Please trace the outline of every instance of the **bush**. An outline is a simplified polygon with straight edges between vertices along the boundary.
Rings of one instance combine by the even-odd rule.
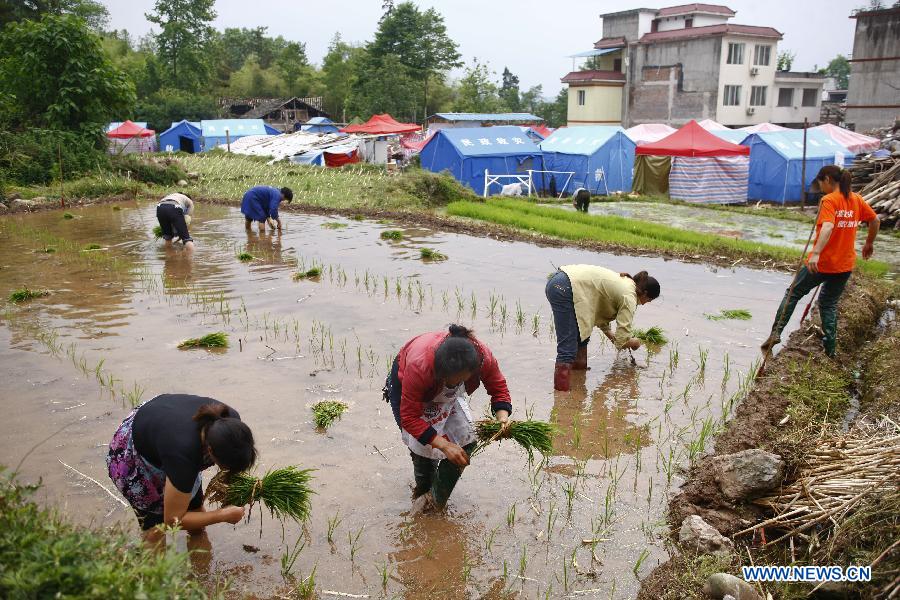
[[[197,581],[190,579],[186,554],[171,552],[156,553],[145,551],[142,546],[119,531],[82,529],[66,522],[57,514],[39,507],[28,498],[38,487],[22,485],[4,474],[0,474],[0,566],[0,598],[172,598],[195,599],[207,598],[203,588]]]
[[[436,174],[431,172],[419,169],[407,169],[402,178],[402,185],[406,191],[419,198],[425,200],[428,204],[442,206],[459,200],[477,200],[474,194],[447,173]]]
[[[105,141],[98,132],[85,131],[80,133],[37,129],[32,129],[22,132],[0,131],[0,181],[22,185],[48,184],[59,179],[59,160],[61,152],[63,174],[66,179],[77,178],[94,169],[108,165],[108,156],[105,152]]]
[[[82,178],[66,184],[65,189],[66,196],[77,198],[100,198],[120,195],[128,193],[135,195],[141,192],[142,186],[140,182],[120,176],[99,175]]]
[[[187,178],[185,171],[175,162],[170,159],[146,159],[130,154],[111,156],[111,165],[112,169],[122,175],[129,173],[130,178],[147,184],[168,186],[173,185],[178,181]]]
[[[206,119],[213,119],[217,117],[219,108],[215,97],[195,94],[169,88],[164,88],[139,101],[136,108],[136,120],[147,122],[149,128],[161,133],[169,128],[173,122],[177,122],[183,119],[190,121],[198,121]]]

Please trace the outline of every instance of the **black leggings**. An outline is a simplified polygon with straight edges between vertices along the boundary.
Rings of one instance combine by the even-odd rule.
[[[192,241],[185,219],[182,209],[172,204],[165,203],[157,205],[157,219],[162,230],[163,238],[169,242],[177,235],[184,242]]]

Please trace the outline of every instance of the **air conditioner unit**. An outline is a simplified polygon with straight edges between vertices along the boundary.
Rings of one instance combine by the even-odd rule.
[[[751,67],[750,70],[750,74],[751,76],[755,76],[758,75],[759,71],[759,68],[757,67]]]
[[[755,107],[748,107],[746,110],[746,114],[749,115],[754,115],[755,113]]]

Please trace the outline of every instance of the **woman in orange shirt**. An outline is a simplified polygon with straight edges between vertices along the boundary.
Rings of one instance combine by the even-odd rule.
[[[856,256],[855,244],[858,222],[868,222],[868,235],[862,250],[862,257],[867,260],[873,255],[873,242],[879,230],[880,222],[877,216],[861,196],[851,191],[851,173],[835,165],[827,165],[820,170],[815,180],[825,195],[821,201],[814,245],[805,265],[796,273],[794,283],[782,301],[770,336],[762,346],[763,351],[767,352],[780,341],[780,335],[790,318],[798,301],[817,286],[822,285],[819,301],[819,306],[824,334],[823,345],[827,355],[833,357],[836,350],[837,316],[837,305],[855,264]]]

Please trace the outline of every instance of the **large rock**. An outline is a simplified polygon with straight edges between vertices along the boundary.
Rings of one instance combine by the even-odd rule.
[[[0,203],[0,214],[6,214],[9,210],[7,206],[1,202]]]
[[[731,540],[725,537],[698,515],[692,515],[684,518],[679,534],[679,541],[685,548],[704,554],[727,555],[732,551],[733,547]]]
[[[717,573],[709,577],[703,589],[706,595],[716,600],[723,600],[726,596],[730,596],[737,600],[762,600],[762,598],[750,584],[732,575],[724,573]]]
[[[722,492],[731,500],[742,500],[759,496],[776,488],[780,485],[784,475],[785,463],[778,455],[758,449],[750,449],[736,453],[717,457],[713,459],[713,470],[714,476]]]
[[[33,202],[29,200],[19,199],[15,199],[10,202],[9,207],[12,212],[26,211],[31,209],[33,206]]]

